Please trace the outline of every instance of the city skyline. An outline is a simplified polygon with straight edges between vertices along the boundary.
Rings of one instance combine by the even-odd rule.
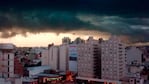
[[[54,33],[39,33],[37,34],[27,33],[27,36],[24,36],[20,35],[20,34],[13,37],[7,38],[1,38],[1,43],[12,43],[16,45],[18,47],[47,47],[49,44],[60,45],[62,44],[62,39],[65,37],[67,37],[71,39],[71,41],[73,41],[77,38],[79,37],[80,38],[84,40],[87,40],[88,38],[88,37],[92,36],[96,39],[102,38],[106,40],[107,38],[108,40],[109,36],[110,35],[102,34],[98,36],[98,34],[96,35],[97,34],[88,35],[78,34],[78,35],[66,33],[61,33],[58,35]],[[89,32],[87,31],[85,32],[87,33]],[[82,31],[84,32],[86,31]]]
[[[0,0],[0,84],[149,84],[149,18],[149,0]]]
[[[63,37],[70,37],[73,41],[76,37],[80,37],[83,39],[87,39],[87,37],[92,36],[96,38],[100,38],[101,37],[105,39],[109,38],[111,35],[115,35],[122,38],[122,40],[132,43],[140,44],[142,43],[149,44],[149,39],[145,37],[149,35],[149,14],[148,10],[149,8],[148,4],[149,2],[146,0],[141,1],[139,0],[125,0],[121,1],[111,0],[70,0],[72,1],[66,0],[25,0],[21,1],[10,0],[12,1],[7,0],[3,0],[1,1],[0,2],[0,41],[3,43],[7,43],[11,42],[18,46],[45,46],[49,44],[50,43],[60,44]]]

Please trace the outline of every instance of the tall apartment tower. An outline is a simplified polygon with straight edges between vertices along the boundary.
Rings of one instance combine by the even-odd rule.
[[[0,77],[5,78],[15,77],[14,76],[14,51],[13,53],[15,46],[12,44],[0,44]]]
[[[101,57],[100,50],[101,52],[100,48],[100,44],[98,40],[94,40],[93,37],[89,37],[87,41],[85,42],[87,43],[78,44],[78,77],[82,77],[95,78],[101,78]]]
[[[49,55],[48,53],[49,57],[49,63],[51,68],[55,70],[58,70],[59,68],[59,61],[58,63],[59,57],[59,47],[57,46],[51,46],[49,49]]]
[[[77,51],[78,45],[76,44],[69,44],[68,49],[68,63],[69,71],[76,72],[77,72],[77,61],[78,53],[78,49]]]
[[[59,70],[62,71],[67,71],[69,69],[68,64],[69,66],[68,62],[69,58],[68,60],[68,45],[67,44],[63,44],[59,46]]]
[[[77,44],[63,44],[58,46],[52,45],[50,45],[48,49],[43,49],[42,52],[42,65],[47,65],[51,67],[51,69],[63,71],[68,71],[68,70],[70,71],[77,72],[77,55],[78,57],[77,50]]]
[[[120,80],[121,78],[125,77],[126,71],[126,57],[125,44],[122,43],[116,36],[112,36],[110,39],[105,41],[101,43],[101,62],[102,66],[101,64],[102,68],[102,79],[116,80]]]

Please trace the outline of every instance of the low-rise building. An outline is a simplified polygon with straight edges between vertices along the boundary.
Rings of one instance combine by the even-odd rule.
[[[136,64],[140,65],[141,63],[142,65],[142,53],[143,55],[142,51],[138,48],[134,47],[127,47],[126,50],[126,61],[127,65]]]

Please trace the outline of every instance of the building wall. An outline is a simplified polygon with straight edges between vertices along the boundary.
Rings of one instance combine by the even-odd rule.
[[[47,49],[44,49],[42,52],[42,65],[47,65],[51,67],[51,69],[57,70],[59,67],[59,61],[58,63],[59,59],[59,47],[57,46],[53,46],[55,45],[51,46]]]
[[[42,51],[42,55],[41,59],[42,61],[42,65],[49,65],[49,49],[43,49]]]
[[[59,63],[58,65],[59,61],[58,63],[59,57],[59,47],[57,46],[51,46],[49,49],[49,64],[51,68],[52,69],[56,70],[59,69]]]
[[[138,47],[143,53],[142,57],[143,55],[143,58],[142,62],[149,62],[149,46],[140,46]]]
[[[66,71],[66,68],[68,68],[68,45],[63,44],[65,45],[55,46],[50,46],[49,49],[43,50],[42,55],[42,65],[47,65],[51,67],[51,69]]]
[[[6,81],[6,79],[2,78],[0,78],[0,84],[11,84],[11,81]]]
[[[69,71],[77,72],[77,61],[78,53],[77,46],[78,48],[77,44],[69,44],[68,50],[69,58],[68,59],[68,63]]]
[[[133,47],[128,47],[126,51],[127,52],[126,55],[127,60],[127,64],[138,63],[136,64],[141,64],[142,62],[142,54],[141,50],[137,49],[139,48]]]
[[[15,84],[22,84],[22,78],[15,78]]]
[[[65,45],[60,45],[59,48],[59,60],[60,58],[59,63],[59,70],[64,71],[68,70],[68,45],[63,44]]]
[[[97,76],[97,77],[101,74],[97,73],[96,72],[96,71],[100,71],[100,66],[96,66],[100,63],[100,60],[96,60],[96,57],[98,57],[101,55],[96,53],[101,51],[98,50],[99,48],[99,44],[98,40],[94,40],[91,36],[87,41],[86,43],[80,44],[78,46],[78,76],[81,77],[86,77],[93,78]],[[94,49],[98,49],[97,50],[96,52]]]
[[[22,78],[0,78],[0,84],[22,84]]]
[[[23,66],[19,59],[20,58],[15,57],[14,62],[14,74],[19,76],[23,76],[24,71],[24,67]]]
[[[141,72],[142,70],[140,67],[136,66],[129,66],[130,70],[130,74],[131,73],[135,74]]]
[[[89,45],[85,44],[81,44],[80,46],[79,44],[78,51],[79,55],[78,60],[78,76],[81,77],[91,77],[91,79],[94,75],[93,74],[93,59],[92,52],[91,48],[92,50],[92,45],[87,44]]]
[[[1,75],[0,73],[1,77],[14,77],[14,53],[11,51],[6,50],[2,50],[0,53],[1,57],[0,55],[1,61]]]
[[[109,40],[102,42],[101,47],[101,53],[102,59],[101,57],[102,65],[102,79],[118,80],[119,80],[125,76],[126,72],[125,73],[126,69],[126,57],[125,44],[124,44],[116,37],[111,37]]]

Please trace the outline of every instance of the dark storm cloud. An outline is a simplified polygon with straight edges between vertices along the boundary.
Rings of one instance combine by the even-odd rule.
[[[97,27],[97,28],[94,29],[105,32],[108,32],[115,35],[124,35],[129,36],[133,38],[132,41],[138,41],[136,42],[143,41],[141,42],[145,41],[149,41],[149,39],[145,37],[148,36],[149,36],[149,18],[141,18],[135,17],[129,18],[118,16],[107,16],[91,15],[80,15],[78,16],[82,21],[87,22],[88,22],[93,25]]]
[[[144,38],[149,35],[149,10],[148,12],[149,7],[148,5],[149,1],[147,0],[22,0],[18,1],[12,0],[10,1],[6,0],[2,0],[0,4],[0,30],[2,33],[1,37],[9,37],[14,36],[17,34],[21,34],[25,35],[26,32],[38,33],[39,32],[45,32],[52,31],[58,33],[62,32],[66,32],[74,30],[95,30],[103,32],[107,32],[111,34],[118,35],[124,35],[129,36],[133,38],[132,40],[136,42],[141,41],[149,41],[149,38]],[[18,28],[19,31],[17,31]]]
[[[45,11],[39,10],[31,10],[33,11],[29,11],[13,12],[14,13],[10,12],[0,13],[0,28],[7,27],[11,28],[11,27],[15,26],[24,27],[28,27],[32,29],[33,27],[33,29],[36,28],[34,29],[49,27],[54,27],[55,29],[60,28],[64,28],[65,30],[65,28],[69,30],[70,27],[72,29],[77,27],[81,28],[80,27],[90,26],[85,23],[81,21],[77,18],[76,19],[76,14],[70,13],[71,12],[57,11],[53,11],[43,10]]]
[[[16,31],[18,30],[14,31],[14,28],[18,28],[23,30],[27,30],[29,32],[36,33],[40,32],[44,32],[53,31],[57,33],[63,32],[70,31],[83,28],[89,28],[94,26],[92,24],[91,26],[88,22],[84,22],[77,18],[75,13],[73,13],[65,11],[59,11],[41,10],[29,10],[25,11],[22,11],[18,12],[14,11],[0,12],[0,30],[2,33],[1,37],[9,37],[14,36],[19,33],[21,32]]]
[[[1,0],[0,3],[1,7],[0,8],[5,9],[14,8],[22,10],[22,9],[26,10],[31,9],[48,9],[59,10],[76,11],[81,11],[90,13],[103,13],[108,12],[113,14],[114,13],[120,13],[127,12],[131,13],[138,12],[147,12],[149,8],[148,6],[149,2],[148,0]]]

